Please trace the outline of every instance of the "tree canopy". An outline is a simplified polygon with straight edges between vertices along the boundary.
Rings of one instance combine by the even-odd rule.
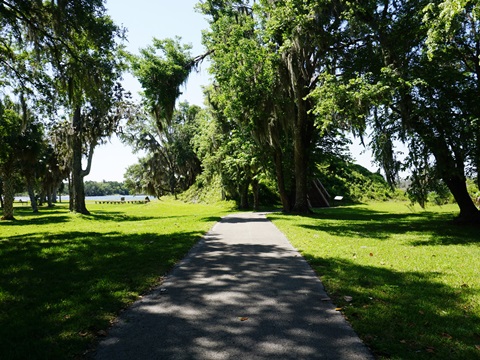
[[[126,33],[108,17],[103,0],[38,1],[2,0],[0,6],[0,93],[2,181],[4,194],[11,192],[9,181],[20,174],[31,184],[42,178],[48,190],[64,176],[70,179],[71,210],[86,213],[83,179],[88,174],[94,148],[117,130],[120,121],[128,119],[122,138],[137,150],[145,151],[147,155],[127,172],[128,181],[132,187],[157,195],[182,192],[195,182],[220,178],[224,195],[238,199],[242,207],[248,206],[252,194],[254,206],[258,207],[258,194],[264,184],[275,184],[284,210],[302,213],[310,211],[308,195],[312,178],[322,178],[322,172],[349,158],[347,134],[370,139],[369,145],[389,184],[395,187],[399,171],[410,171],[409,198],[424,205],[432,191],[451,192],[460,209],[459,221],[479,224],[480,215],[467,189],[467,180],[474,177],[480,186],[480,108],[477,101],[480,88],[480,42],[479,3],[472,0],[415,1],[399,0],[353,1],[295,0],[284,1],[206,0],[199,2],[198,9],[208,18],[209,28],[204,33],[205,54],[194,57],[180,38],[156,40],[137,55],[125,54],[121,45]],[[207,55],[210,59],[211,85],[205,91],[205,108],[175,104],[189,75]],[[119,83],[127,62],[142,86],[142,104],[134,106]],[[39,167],[35,173],[15,164],[15,175],[8,156],[33,165],[39,161],[32,148],[36,148],[55,175],[50,177]],[[402,161],[396,146],[400,142],[409,150]],[[25,147],[16,149],[10,137],[20,136]]]

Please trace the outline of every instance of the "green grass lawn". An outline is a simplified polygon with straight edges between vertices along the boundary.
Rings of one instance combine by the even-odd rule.
[[[334,303],[340,308],[360,336],[379,358],[406,359],[480,359],[480,228],[454,226],[451,222],[459,210],[456,206],[432,207],[426,211],[408,206],[404,203],[384,203],[340,207],[320,210],[311,216],[287,216],[278,213],[268,216],[278,226],[318,273]]]
[[[88,216],[69,213],[66,204],[60,204],[51,209],[42,208],[40,214],[33,214],[25,207],[17,207],[15,214],[17,220],[0,222],[0,359],[45,359],[72,358],[80,355],[89,348],[97,336],[102,336],[117,313],[154,285],[159,284],[163,276],[221,216],[231,210],[231,204],[205,206],[186,204],[167,200],[133,205],[104,205],[86,204],[92,214]]]

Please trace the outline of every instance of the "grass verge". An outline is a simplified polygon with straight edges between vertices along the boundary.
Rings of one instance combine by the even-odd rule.
[[[478,228],[455,226],[451,221],[459,211],[455,206],[436,207],[426,211],[394,202],[323,209],[311,216],[288,216],[280,214],[272,214],[268,216],[284,233],[317,272],[335,304],[339,307],[356,331],[378,358],[401,359],[480,359],[480,240]]]
[[[212,205],[186,204],[167,200],[138,205],[102,205],[88,204],[91,215],[87,216],[69,213],[66,204],[61,204],[52,209],[41,209],[40,214],[33,214],[26,208],[17,207],[15,215],[18,220],[0,222],[0,354],[2,359],[47,359],[70,358],[81,355],[98,336],[102,336],[119,311],[136,300],[138,296],[162,281],[162,277],[222,215],[231,210],[230,204]]]

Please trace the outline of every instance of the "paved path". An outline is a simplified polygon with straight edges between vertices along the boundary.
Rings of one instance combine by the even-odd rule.
[[[229,359],[274,359],[278,360],[295,359],[372,359],[371,355],[341,315],[329,301],[322,301],[326,296],[321,283],[309,266],[278,229],[261,214],[244,213],[224,217],[171,273],[161,287],[144,297],[121,315],[117,324],[110,330],[107,338],[99,344],[95,359],[124,359]]]

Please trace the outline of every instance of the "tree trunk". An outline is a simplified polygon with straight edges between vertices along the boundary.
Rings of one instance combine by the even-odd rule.
[[[3,180],[3,196],[4,194],[3,203],[3,216],[0,220],[15,220],[14,215],[14,210],[13,206],[14,198],[14,182],[12,177],[7,175],[9,172],[3,171],[2,182]]]
[[[480,128],[478,131],[477,129],[476,140],[476,151],[475,155],[476,157],[475,162],[477,173],[477,186],[480,191]]]
[[[252,182],[253,201],[253,210],[255,211],[259,211],[260,206],[259,203],[259,183],[257,179],[253,179]]]
[[[239,183],[239,188],[238,190],[240,198],[240,209],[245,210],[249,209],[248,192],[249,185],[247,181],[246,181]]]
[[[281,149],[274,148],[273,156],[274,158],[275,168],[277,180],[278,189],[280,198],[282,203],[283,211],[286,212],[291,212],[291,206],[288,194],[287,193],[285,185],[285,181],[283,167],[283,155]]]
[[[473,202],[467,190],[465,178],[463,178],[460,176],[452,176],[444,180],[449,189],[452,193],[460,209],[460,213],[457,219],[457,223],[467,224],[480,225],[480,211],[476,207]]]
[[[292,210],[296,213],[308,213],[309,209],[307,195],[308,194],[307,187],[307,156],[306,152],[308,147],[304,140],[304,133],[302,130],[303,126],[297,125],[294,131],[294,145],[295,179],[295,203]]]
[[[33,213],[38,213],[38,206],[37,201],[35,197],[33,183],[32,179],[29,177],[25,180],[27,180],[27,188],[30,200]]]
[[[49,185],[47,189],[47,203],[49,208],[53,207],[53,186],[51,185]]]
[[[308,173],[308,153],[310,148],[310,144],[308,130],[309,130],[308,121],[309,121],[307,101],[305,98],[308,94],[307,81],[304,77],[301,71],[303,64],[300,46],[292,47],[291,53],[285,56],[284,60],[286,60],[288,70],[290,75],[291,87],[294,96],[294,100],[296,108],[293,129],[294,151],[295,187],[295,203],[293,207],[293,212],[303,214],[310,212],[307,195],[308,195],[307,183]],[[299,44],[300,40],[296,39]]]
[[[72,183],[72,176],[70,173],[68,176],[68,183],[69,201],[69,209],[72,213],[74,210],[74,189]]]
[[[80,107],[77,107],[74,112],[73,121],[73,127],[74,131],[72,142],[73,157],[72,162],[72,186],[74,191],[73,198],[73,211],[86,215],[90,214],[86,207],[85,200],[84,181],[84,176],[82,166],[82,126],[81,111]]]

